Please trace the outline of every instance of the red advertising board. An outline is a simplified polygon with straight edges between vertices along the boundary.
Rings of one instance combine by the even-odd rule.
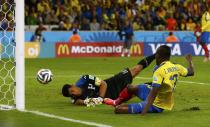
[[[99,42],[101,43],[67,43],[57,42],[56,45],[55,51],[56,53],[56,57],[104,57],[119,56],[121,55],[123,48],[123,44],[121,43],[115,42],[105,43]],[[143,55],[143,43],[134,43],[131,47],[130,52],[131,50],[131,56],[139,56]]]

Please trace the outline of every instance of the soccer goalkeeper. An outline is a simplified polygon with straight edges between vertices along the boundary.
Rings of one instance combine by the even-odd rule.
[[[107,79],[103,80],[97,77],[90,75],[84,75],[75,83],[77,84],[65,84],[62,89],[62,92],[63,96],[72,98],[71,99],[73,104],[80,105],[94,106],[95,105],[100,104],[103,102],[103,98],[105,97],[107,98],[116,99],[121,91],[129,84],[131,84],[134,77],[140,73],[143,69],[150,65],[153,60],[155,59],[155,55],[151,55],[143,59],[136,65],[132,68],[127,68],[121,72]]]

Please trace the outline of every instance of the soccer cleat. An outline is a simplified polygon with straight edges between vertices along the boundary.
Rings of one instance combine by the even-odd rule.
[[[121,99],[118,99],[114,100],[109,98],[105,98],[103,102],[108,105],[116,106],[121,104]]]
[[[113,100],[109,98],[105,98],[104,101],[105,104],[108,105],[116,106],[117,105],[115,100]]]
[[[121,54],[121,58],[122,57],[126,56],[123,54],[125,53]]]

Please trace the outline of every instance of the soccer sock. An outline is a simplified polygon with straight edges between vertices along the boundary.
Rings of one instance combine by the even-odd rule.
[[[127,87],[125,88],[120,92],[119,97],[115,100],[115,104],[117,104],[117,105],[125,101],[129,100],[132,96],[132,94],[128,93],[128,91]]]
[[[130,50],[128,48],[128,54],[130,54]]]
[[[126,53],[128,53],[128,49],[126,47],[125,52]]]
[[[143,67],[143,69],[150,65],[151,63],[155,58],[155,54],[152,55],[147,57],[141,60],[138,64],[138,65],[142,65]]]
[[[201,45],[205,52],[205,56],[208,58],[209,57],[209,53],[208,48],[206,44],[203,44]]]
[[[122,54],[124,55],[126,53],[126,49],[123,49]]]

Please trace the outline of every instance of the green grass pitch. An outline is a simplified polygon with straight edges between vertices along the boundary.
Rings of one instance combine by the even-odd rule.
[[[74,83],[79,77],[79,75],[86,74],[99,75],[97,76],[103,79],[107,78],[109,74],[113,74],[117,73],[126,67],[132,67],[141,59],[137,57],[131,58],[114,58],[67,58],[45,59],[26,59],[26,109],[31,110],[36,110],[56,115],[79,120],[95,122],[97,123],[110,125],[116,127],[209,127],[210,115],[210,62],[206,63],[203,63],[203,57],[193,57],[195,68],[195,76],[188,78],[180,78],[175,91],[175,105],[173,111],[165,111],[159,114],[147,114],[145,117],[138,114],[134,115],[129,114],[123,115],[117,115],[113,113],[114,108],[110,106],[101,105],[94,108],[90,108],[79,106],[75,106],[71,104],[69,99],[61,96],[61,86],[66,83]],[[39,116],[29,113],[25,113],[13,110],[14,111],[0,111],[0,127],[86,127],[87,125]],[[36,79],[36,72],[42,68],[50,68],[54,75],[54,79],[49,85],[43,85],[39,84]],[[152,69],[155,63],[154,61],[153,64],[137,76],[142,77],[147,77],[145,78],[138,78],[134,79],[133,84],[138,84],[152,80],[146,78],[152,77]],[[184,57],[172,57],[172,61],[187,66]],[[135,102],[139,102],[138,98],[134,98],[127,103]],[[188,110],[192,107],[199,107],[201,110]],[[189,83],[189,81],[194,82],[196,83]],[[180,82],[185,81],[187,82]],[[205,84],[198,84],[203,83]]]

